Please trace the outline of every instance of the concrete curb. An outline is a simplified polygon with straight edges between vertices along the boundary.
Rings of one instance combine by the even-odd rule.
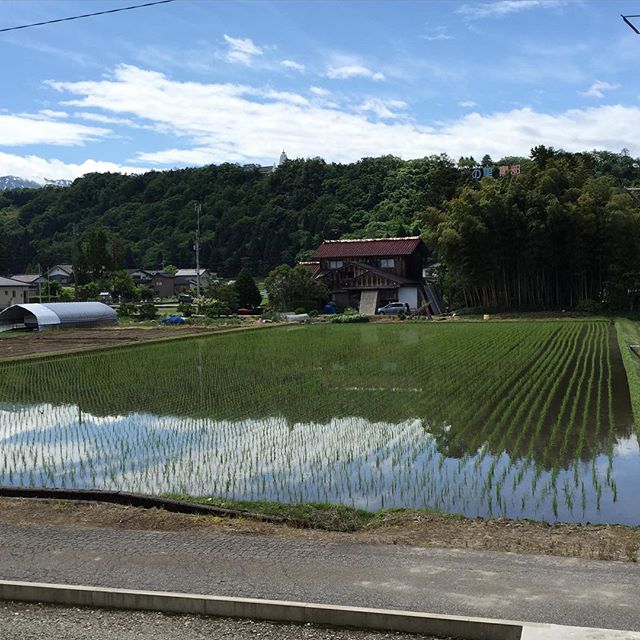
[[[164,592],[157,592],[11,581],[0,581],[0,600],[105,608],[155,611],[224,617],[247,618],[292,623],[310,623],[329,626],[426,634],[440,636],[451,636],[468,640],[521,640],[523,627],[520,623],[457,616],[450,616],[395,610],[370,609],[296,602],[200,595]]]

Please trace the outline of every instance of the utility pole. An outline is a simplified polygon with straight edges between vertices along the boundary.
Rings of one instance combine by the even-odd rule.
[[[196,264],[196,287],[198,301],[200,298],[200,222],[201,206],[200,202],[195,204],[195,209],[197,221],[195,242]]]

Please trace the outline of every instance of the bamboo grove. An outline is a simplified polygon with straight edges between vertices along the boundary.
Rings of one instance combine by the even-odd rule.
[[[441,280],[453,306],[462,306],[509,309],[580,308],[592,311],[602,308],[632,310],[640,288],[640,209],[633,196],[622,189],[620,180],[613,174],[598,175],[595,155],[558,153],[544,148],[533,150],[534,162],[525,167],[520,175],[484,179],[462,188],[458,195],[439,208],[430,207],[421,217],[429,245],[436,247],[444,267]],[[640,176],[640,165],[627,158],[630,167]]]

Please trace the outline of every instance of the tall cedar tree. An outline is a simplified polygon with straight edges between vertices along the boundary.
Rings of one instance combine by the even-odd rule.
[[[261,303],[262,297],[253,277],[247,268],[243,268],[240,272],[234,284],[235,289],[238,297],[238,303],[240,307],[244,307],[250,309],[256,307]]]

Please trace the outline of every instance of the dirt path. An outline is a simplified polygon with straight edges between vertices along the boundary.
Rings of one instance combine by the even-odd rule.
[[[473,519],[419,511],[389,512],[357,531],[350,533],[312,529],[303,529],[240,518],[183,515],[156,509],[145,509],[100,503],[76,501],[59,501],[40,499],[0,498],[0,524],[46,524],[76,528],[100,528],[122,530],[213,532],[271,536],[289,539],[324,542],[414,546],[481,550],[637,562],[640,551],[640,527],[560,524],[554,525],[527,521],[491,520]]]
[[[162,327],[73,329],[55,330],[44,332],[32,332],[0,336],[0,362],[5,359],[23,356],[51,354],[89,350],[133,344],[151,341],[184,337],[192,335],[209,335],[213,333],[238,328],[225,326],[215,327],[180,326]]]

